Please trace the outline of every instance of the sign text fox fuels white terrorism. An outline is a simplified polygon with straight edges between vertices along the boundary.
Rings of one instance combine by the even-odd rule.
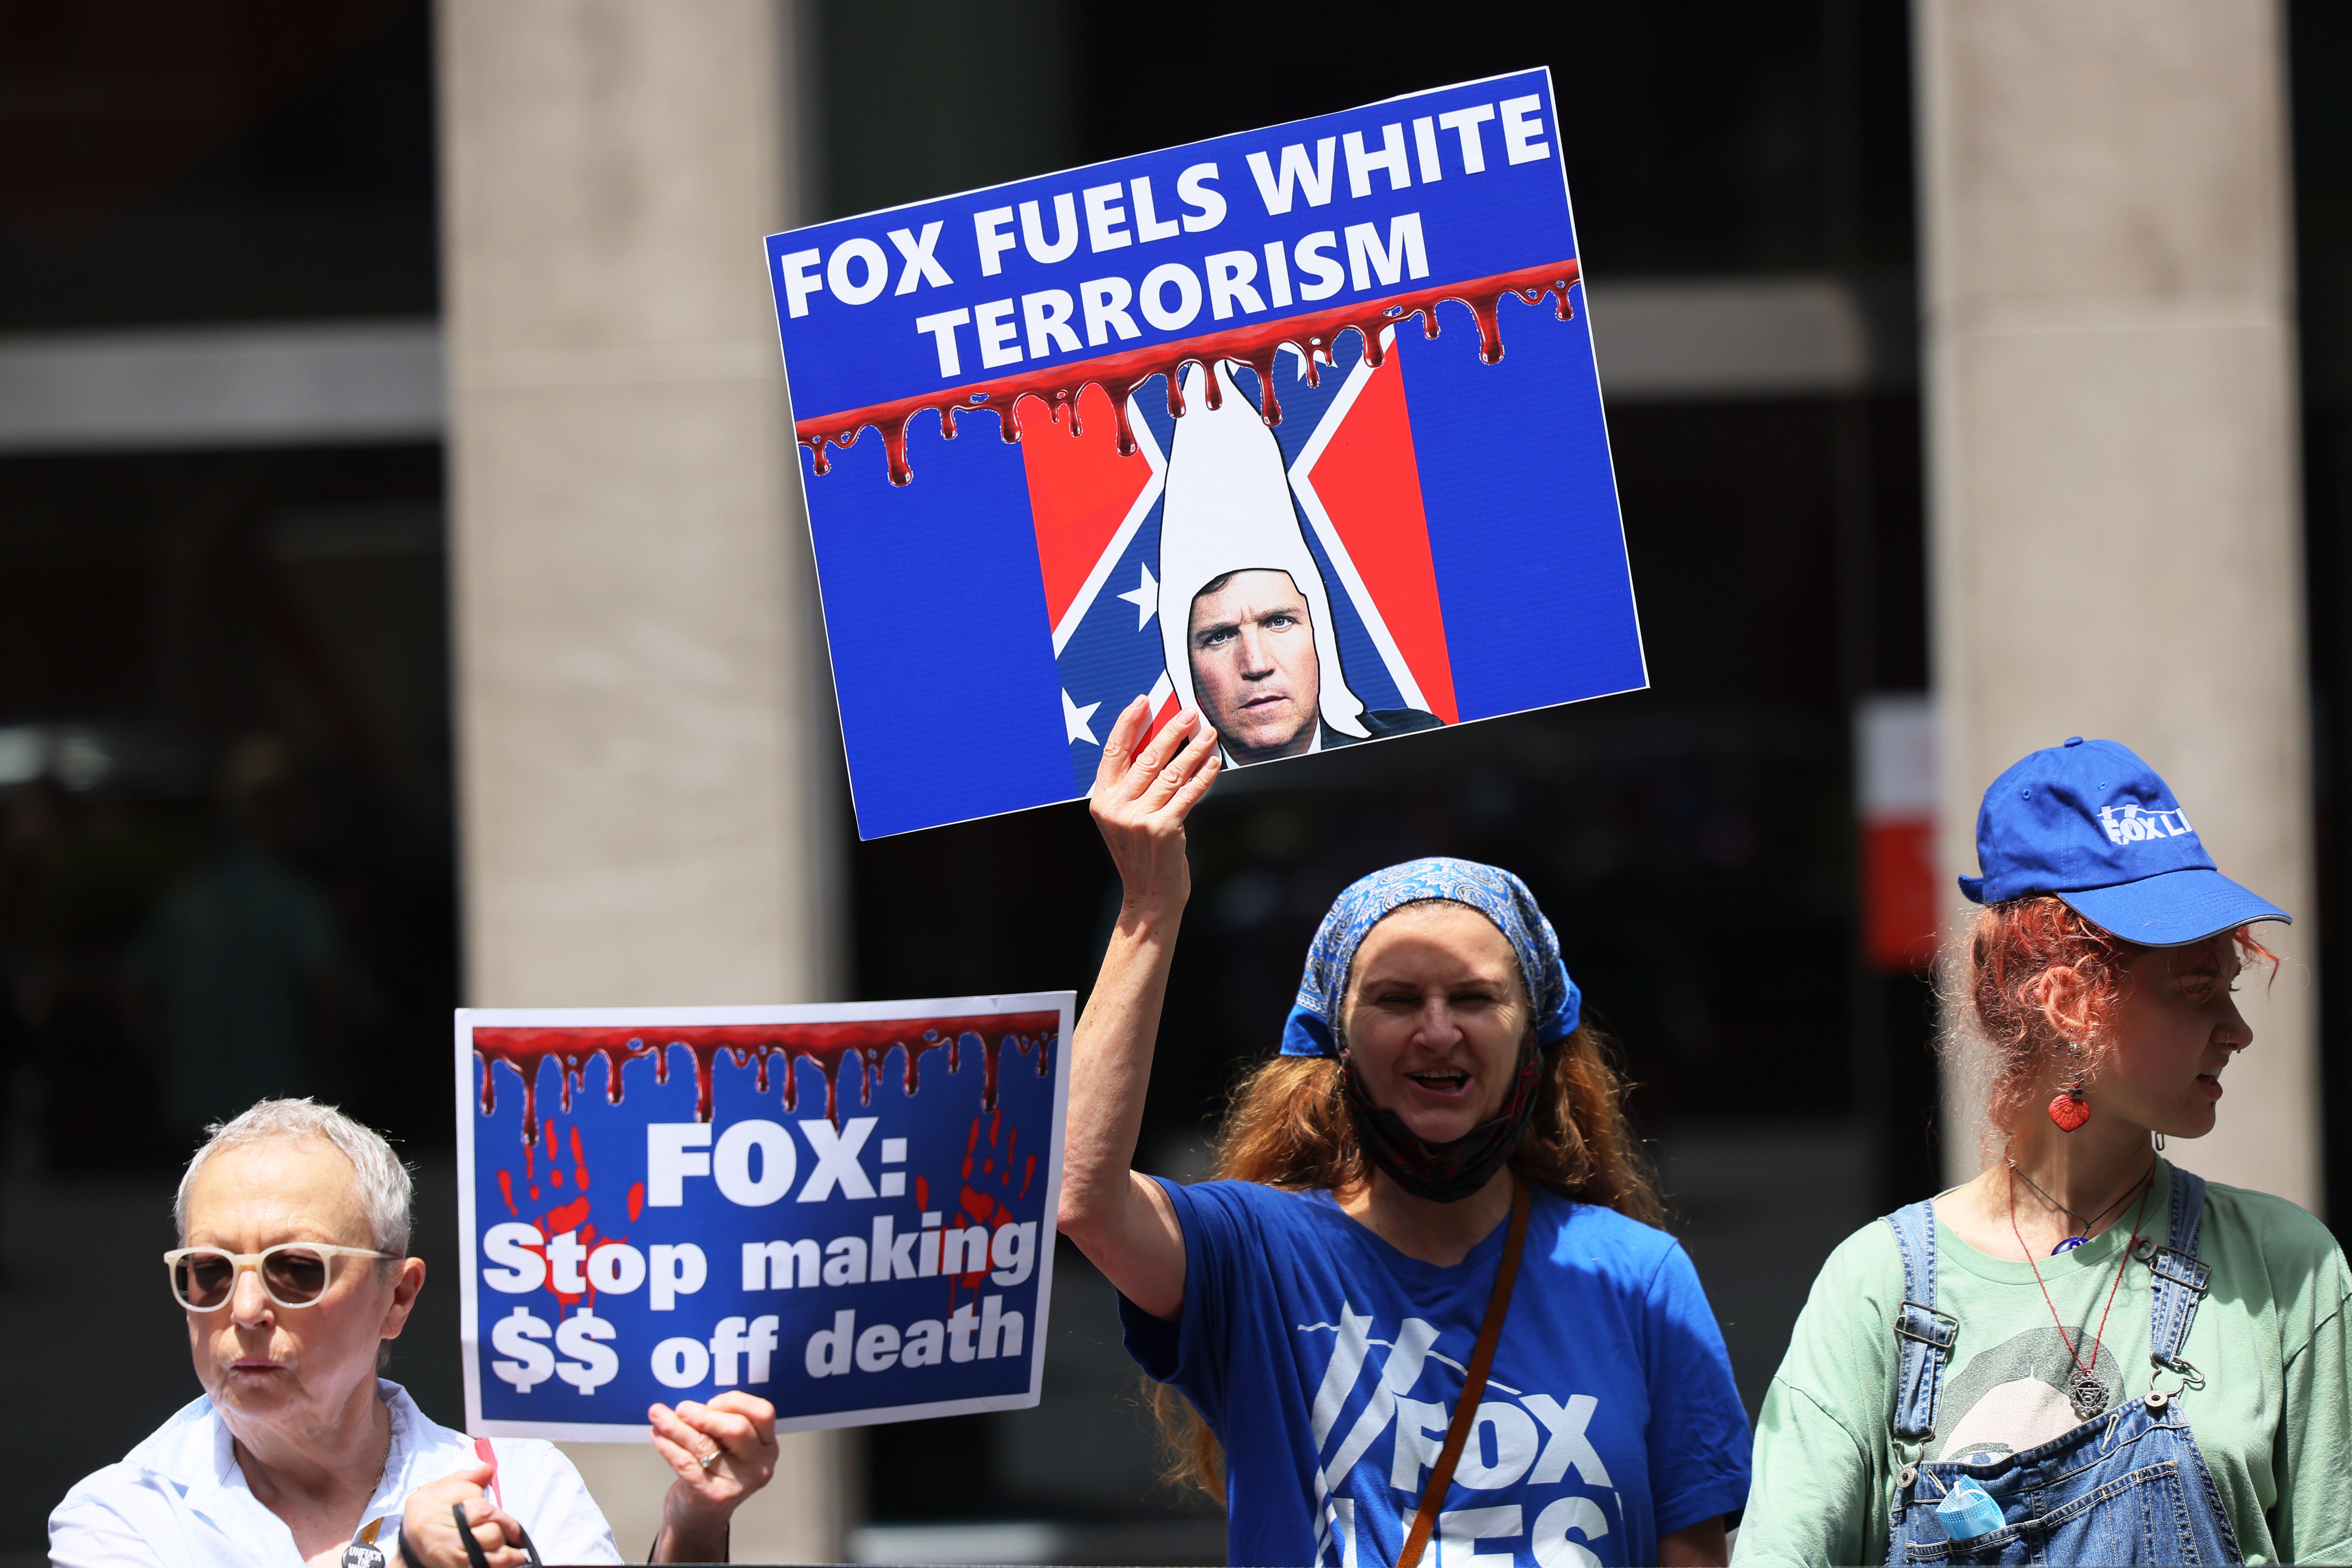
[[[1076,797],[1091,784],[1110,723],[1139,696],[1158,722],[1195,707],[1218,731],[1228,764],[1249,765],[1642,687],[1646,679],[1602,416],[1549,73],[1537,69],[773,236],[767,248],[859,828],[867,837]]]

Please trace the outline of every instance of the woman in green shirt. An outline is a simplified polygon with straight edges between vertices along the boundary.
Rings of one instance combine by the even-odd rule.
[[[2286,1200],[2203,1182],[2161,1157],[2166,1137],[2199,1138],[2215,1124],[2224,1068],[2253,1040],[2231,995],[2247,961],[2277,962],[2251,935],[2252,922],[2291,917],[2219,874],[2168,786],[2124,746],[2076,739],[2026,757],[1988,790],[1977,830],[1982,878],[1962,878],[1963,892],[1986,906],[1969,936],[1957,1003],[1990,1050],[1988,1114],[2003,1152],[1976,1180],[1867,1227],[1841,1245],[1822,1270],[1759,1418],[1752,1488],[1734,1563],[2352,1562],[2352,1273],[2326,1227]]]

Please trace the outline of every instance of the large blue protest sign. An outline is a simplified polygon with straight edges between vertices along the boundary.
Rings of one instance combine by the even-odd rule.
[[[1594,367],[1549,72],[1533,70],[777,235],[767,246],[860,833],[871,837],[1076,797],[1090,785],[1110,723],[1140,695],[1157,723],[1197,706],[1235,764],[1256,763],[1642,687],[1646,679]]]
[[[457,1033],[464,1371],[468,1429],[481,1435],[647,1441],[646,1407],[741,1388],[772,1400],[786,1430],[1027,1406],[1038,1401],[1060,1174],[1071,992],[936,1001],[774,1008],[458,1010]]]

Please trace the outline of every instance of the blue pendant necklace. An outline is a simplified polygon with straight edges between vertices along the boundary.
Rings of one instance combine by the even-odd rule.
[[[2034,1182],[2011,1159],[2004,1159],[2011,1172],[2052,1207],[2074,1221],[2078,1228],[2076,1232],[2061,1239],[2048,1254],[2053,1257],[2069,1252],[2087,1243],[2092,1227],[2134,1195],[2155,1171],[2154,1160],[2147,1173],[2109,1205],[2087,1219],[2060,1203]]]

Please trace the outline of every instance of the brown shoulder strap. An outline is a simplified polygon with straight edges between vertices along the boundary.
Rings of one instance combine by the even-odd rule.
[[[1531,1209],[1531,1188],[1515,1173],[1513,1202],[1504,1249],[1458,1403],[1444,1445],[1399,1557],[1397,1568],[1416,1568],[1432,1535],[1460,1456],[1473,1429],[1507,1310],[1523,1248]]]

